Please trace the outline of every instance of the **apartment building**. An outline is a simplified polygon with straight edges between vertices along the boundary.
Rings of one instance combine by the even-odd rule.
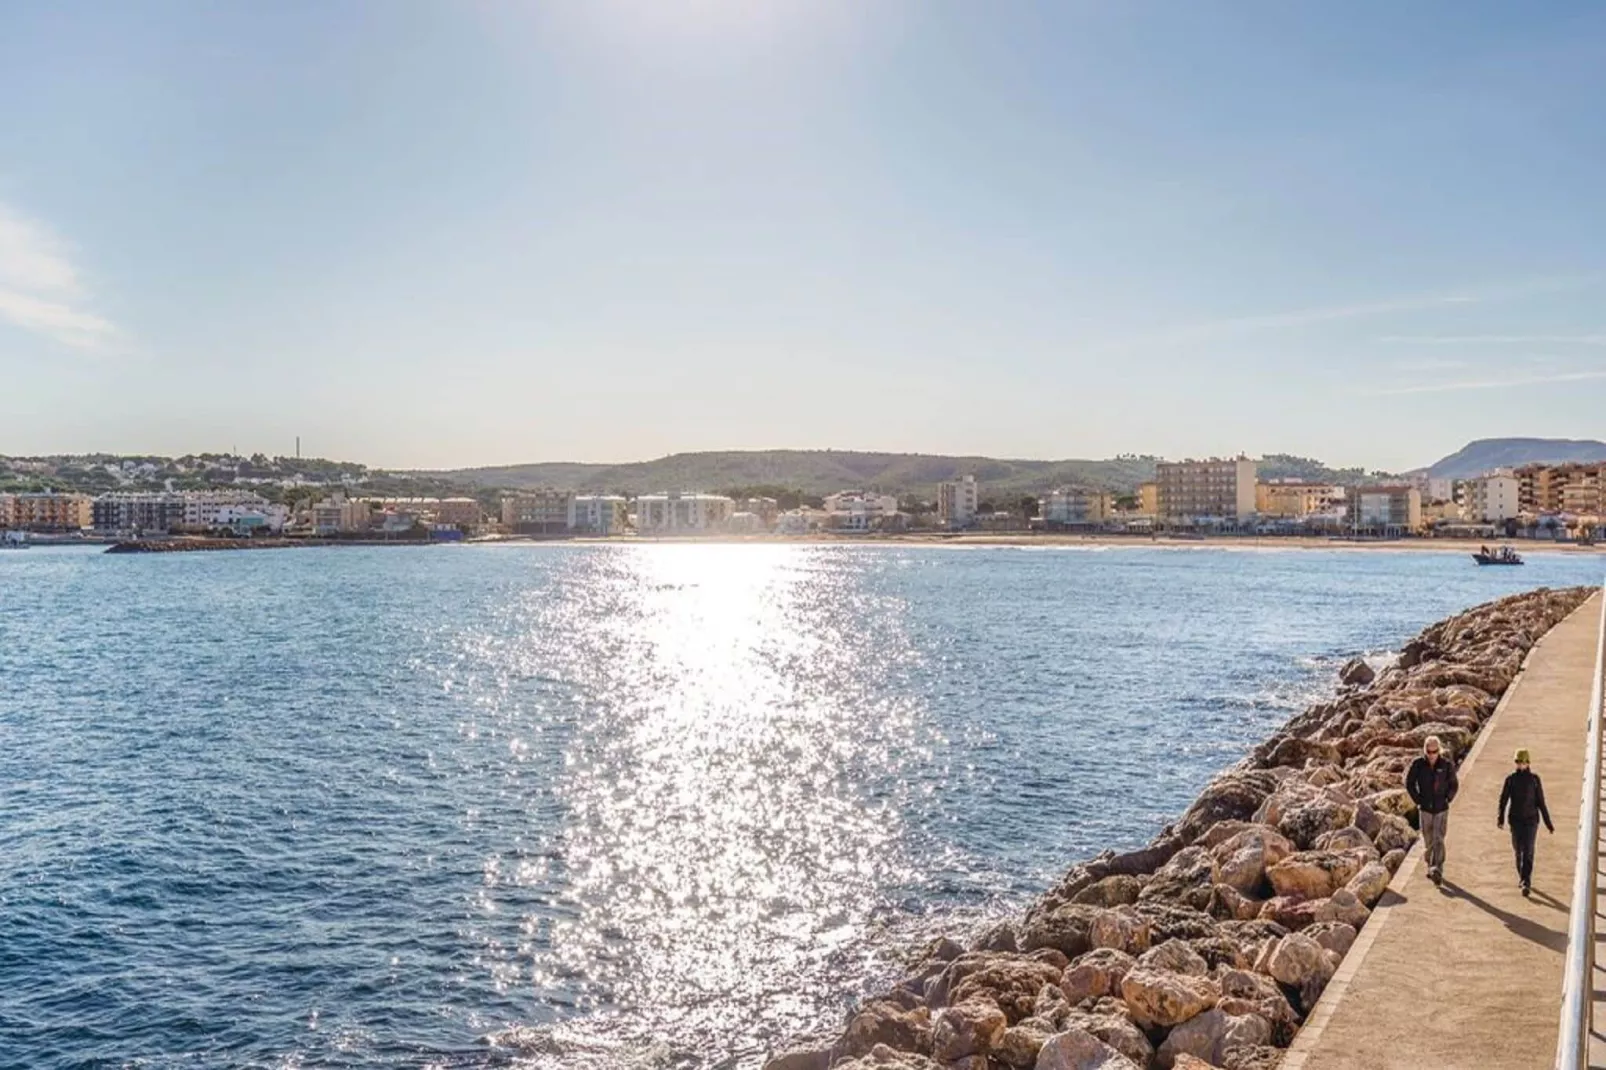
[[[373,511],[370,501],[346,499],[343,494],[336,494],[313,505],[311,511],[312,527],[317,534],[325,535],[343,532],[366,531],[372,526]]]
[[[686,534],[722,531],[727,527],[736,510],[734,500],[726,496],[697,493],[664,493],[640,496],[636,500],[636,527],[640,534]]]
[[[1157,466],[1157,516],[1174,523],[1236,521],[1248,518],[1255,512],[1257,463],[1241,456],[1235,459],[1188,460],[1180,462],[1160,462]]]
[[[374,507],[381,512],[397,512],[410,514],[424,523],[466,529],[478,528],[484,520],[484,513],[478,501],[469,497],[438,498],[434,497],[392,497],[388,498],[369,499]]]
[[[940,483],[938,489],[938,514],[940,524],[951,529],[971,528],[976,525],[979,503],[979,488],[974,475],[966,475],[957,480]]]
[[[1039,516],[1047,527],[1070,527],[1102,524],[1111,517],[1113,509],[1113,497],[1105,492],[1066,487],[1057,489],[1039,500]]]
[[[1514,473],[1519,483],[1518,497],[1521,511],[1533,515],[1566,512],[1600,515],[1598,505],[1580,510],[1573,506],[1590,505],[1597,493],[1596,489],[1606,480],[1606,462],[1591,463],[1533,464],[1517,468]]]
[[[1511,470],[1497,470],[1478,478],[1466,481],[1463,486],[1462,516],[1466,521],[1485,523],[1501,523],[1520,514],[1520,480]]]
[[[92,503],[92,525],[98,531],[108,532],[167,533],[185,528],[187,511],[185,499],[181,494],[161,492],[113,492],[96,497]]]
[[[1138,504],[1138,510],[1141,515],[1153,517],[1158,515],[1159,509],[1159,487],[1157,482],[1149,481],[1140,484],[1137,490],[1136,496]]]
[[[1256,512],[1268,517],[1300,519],[1325,513],[1330,509],[1335,500],[1344,500],[1344,490],[1325,484],[1290,481],[1259,482],[1256,487]]]
[[[569,530],[580,533],[603,536],[624,533],[628,523],[628,502],[624,497],[613,495],[577,495],[571,500],[568,521]]]
[[[80,530],[93,524],[92,498],[85,494],[48,492],[0,493],[0,527],[43,532],[60,532]]]
[[[1377,485],[1350,487],[1348,493],[1349,514],[1353,529],[1380,534],[1397,534],[1417,532],[1422,526],[1421,493],[1415,486],[1403,485]]]
[[[548,488],[522,492],[503,498],[501,503],[502,523],[516,534],[554,534],[569,531],[572,505],[576,496],[572,492]]]
[[[1561,511],[1578,516],[1588,516],[1599,517],[1606,516],[1606,464],[1592,471],[1580,471],[1561,488]]]

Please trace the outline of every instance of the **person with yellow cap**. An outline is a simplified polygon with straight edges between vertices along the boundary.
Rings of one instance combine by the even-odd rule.
[[[1552,835],[1555,829],[1547,808],[1540,778],[1530,770],[1530,751],[1524,747],[1515,752],[1514,759],[1517,769],[1506,778],[1500,798],[1497,827],[1504,826],[1509,805],[1510,829],[1521,894],[1526,897],[1530,895],[1535,843],[1540,818]]]

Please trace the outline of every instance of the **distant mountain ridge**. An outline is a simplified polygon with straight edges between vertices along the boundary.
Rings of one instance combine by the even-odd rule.
[[[1606,441],[1533,438],[1495,438],[1474,440],[1458,451],[1437,461],[1425,471],[1429,478],[1467,479],[1476,477],[1496,468],[1515,467],[1526,464],[1606,461]]]
[[[872,489],[899,495],[934,496],[937,483],[973,473],[987,498],[1002,499],[1012,495],[1039,494],[1063,485],[1128,493],[1154,476],[1157,457],[1128,455],[1110,459],[1031,460],[835,450],[772,450],[680,453],[650,461],[612,465],[557,462],[475,468],[417,474],[482,487],[531,488],[546,487],[587,492],[643,493],[666,490],[715,490],[762,487],[785,488],[819,496],[847,488]],[[1338,483],[1363,482],[1368,476],[1360,469],[1330,469],[1317,460],[1274,453],[1261,460],[1261,478],[1299,478]]]

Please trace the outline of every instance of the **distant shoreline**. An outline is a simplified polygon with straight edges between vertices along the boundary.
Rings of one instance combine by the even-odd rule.
[[[508,544],[598,545],[707,544],[766,544],[844,546],[928,546],[1111,549],[1125,548],[1275,550],[1386,551],[1473,553],[1482,546],[1511,545],[1522,555],[1533,553],[1606,556],[1606,545],[1584,545],[1533,540],[1487,540],[1452,538],[1417,538],[1353,540],[1303,536],[1214,536],[1191,538],[1105,533],[1082,535],[1059,533],[910,533],[881,535],[816,533],[807,535],[731,534],[549,538],[514,536],[470,541],[473,545]]]

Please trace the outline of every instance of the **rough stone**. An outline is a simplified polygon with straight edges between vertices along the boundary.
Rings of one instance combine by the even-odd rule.
[[[1136,965],[1147,968],[1203,977],[1208,974],[1209,968],[1204,958],[1185,942],[1181,940],[1170,940],[1142,954]]]
[[[1125,952],[1111,948],[1101,948],[1082,956],[1065,971],[1058,985],[1064,1000],[1073,1005],[1087,999],[1119,994],[1121,982],[1125,975],[1135,964],[1133,957]]]
[[[1158,1050],[1158,1062],[1162,1069],[1172,1067],[1178,1054],[1185,1053],[1218,1066],[1229,1051],[1269,1043],[1272,1035],[1271,1025],[1257,1014],[1230,1015],[1214,1007],[1179,1025],[1170,1032]]]
[[[1041,1047],[1034,1070],[1143,1070],[1139,1065],[1106,1044],[1085,1029],[1073,1028],[1052,1037]]]
[[[1020,958],[1008,958],[999,956],[964,974],[950,987],[949,1004],[955,1005],[975,999],[994,1005],[1005,1014],[1009,1025],[1032,1014],[1039,994],[1045,985],[1057,983],[1063,971],[1052,964]]]
[[[1207,978],[1176,974],[1138,966],[1127,972],[1122,982],[1122,995],[1135,1023],[1146,1028],[1175,1026],[1214,1006],[1220,995],[1219,986]]]
[[[939,1061],[953,1062],[971,1055],[987,1055],[997,1047],[1008,1027],[1005,1014],[993,1003],[981,998],[970,998],[957,1003],[939,1012],[931,1028],[931,1055]]]
[[[930,1015],[924,1007],[911,1010],[885,999],[866,1002],[851,1019],[846,1030],[833,1049],[835,1058],[855,1057],[867,1054],[879,1044],[897,1051],[925,1054],[930,1052]]]
[[[1347,954],[1357,937],[1357,930],[1351,925],[1340,922],[1320,922],[1302,931],[1304,935],[1315,941],[1324,948],[1335,952],[1341,956]]]
[[[1117,874],[1102,879],[1079,892],[1071,901],[1076,904],[1086,904],[1101,907],[1111,907],[1136,903],[1144,886],[1144,881],[1135,876],[1124,874]]]
[[[1091,945],[1095,948],[1111,948],[1134,955],[1140,954],[1150,948],[1152,927],[1148,919],[1131,907],[1121,907],[1100,912],[1093,922],[1089,934]]]
[[[1022,948],[1027,951],[1048,947],[1053,948],[1073,959],[1091,949],[1090,932],[1094,921],[1102,912],[1100,908],[1084,904],[1067,904],[1030,918],[1022,928],[1021,937]]]
[[[1391,873],[1380,861],[1368,864],[1345,885],[1345,889],[1354,895],[1359,902],[1369,908],[1375,905],[1386,890],[1391,879]]]

